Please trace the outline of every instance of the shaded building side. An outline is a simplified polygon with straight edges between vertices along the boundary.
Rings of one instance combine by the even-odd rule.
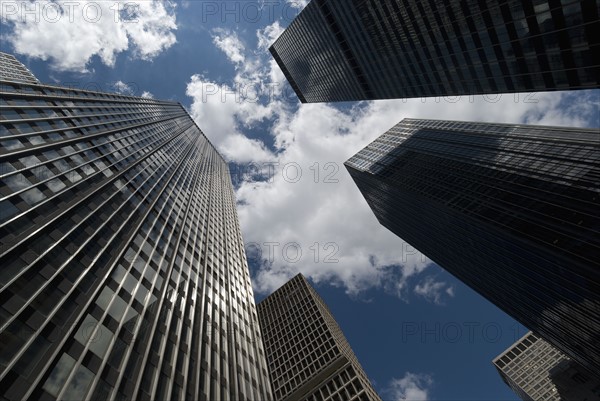
[[[269,49],[302,102],[357,101],[361,100],[570,90],[600,87],[600,3],[595,0],[512,0],[499,2],[490,0],[445,1],[425,0],[312,0]]]
[[[346,167],[380,223],[510,315],[595,374],[600,372],[600,229],[600,130],[541,126],[405,119],[347,161]]]

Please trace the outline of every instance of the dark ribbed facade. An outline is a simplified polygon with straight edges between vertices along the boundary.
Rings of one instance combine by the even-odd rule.
[[[538,336],[530,332],[492,361],[504,381],[523,401],[595,401],[600,399],[600,378],[593,377],[572,360]]]
[[[381,401],[362,368],[335,319],[319,295],[303,276],[299,274],[260,303],[257,308],[264,340],[275,400],[283,401]]]
[[[179,103],[2,80],[0,86],[0,393],[3,400],[271,400],[271,390],[245,254],[236,212],[234,194],[227,165]]]
[[[600,130],[537,126],[406,119],[380,137],[346,162],[346,166],[380,223],[416,248],[527,327],[596,374],[600,372],[600,199]]]
[[[302,102],[325,102],[404,98],[583,89],[600,87],[600,3],[596,0],[518,0],[498,1],[486,0],[446,1],[424,0],[312,0],[271,47],[271,52]]]

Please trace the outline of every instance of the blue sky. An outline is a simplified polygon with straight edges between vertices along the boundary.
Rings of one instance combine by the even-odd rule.
[[[333,312],[366,371],[384,400],[517,400],[492,367],[491,360],[527,331],[519,324],[379,225],[344,168],[344,161],[405,117],[599,127],[599,91],[561,92],[444,99],[417,99],[321,105],[300,105],[266,49],[301,9],[303,1],[192,1],[169,3],[153,0],[139,2],[83,1],[69,7],[60,1],[31,3],[0,0],[2,15],[0,50],[16,54],[43,82],[180,101],[223,155],[230,161],[239,204],[238,209],[258,301],[300,271],[311,279]]]

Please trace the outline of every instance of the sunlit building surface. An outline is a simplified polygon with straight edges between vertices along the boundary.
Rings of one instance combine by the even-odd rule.
[[[37,79],[29,70],[12,55],[6,53],[0,52],[0,80],[7,81],[18,81],[30,83],[40,83]]]
[[[524,401],[596,401],[600,399],[600,379],[593,377],[582,369],[573,361],[541,338],[530,332],[497,357],[493,362],[505,383]]]
[[[335,319],[319,295],[303,276],[299,274],[264,300],[258,304],[258,314],[264,338],[266,353],[273,386],[274,398],[279,401],[381,401],[372,386]]]
[[[482,0],[451,1],[417,0],[312,0],[269,49],[302,102],[327,102],[398,98],[405,98],[567,90],[600,87],[600,3],[596,0],[512,0],[504,1]]]
[[[345,165],[380,223],[564,353],[597,375],[600,371],[600,233],[600,130],[541,126],[405,119],[347,161]]]
[[[271,390],[247,264],[235,207],[234,194],[227,165],[179,103],[48,86],[30,82],[15,82],[3,76],[0,84],[0,398],[18,400],[271,400]]]

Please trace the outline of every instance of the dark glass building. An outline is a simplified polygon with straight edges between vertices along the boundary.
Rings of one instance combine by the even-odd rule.
[[[302,102],[326,102],[380,99],[448,96],[600,88],[600,3],[596,0],[516,0],[500,1],[486,0],[446,1],[424,0],[312,0],[269,49]]]
[[[371,384],[335,319],[319,295],[303,276],[299,274],[257,305],[259,319],[263,335],[269,368],[272,380],[274,397],[278,401],[381,401]]]
[[[3,75],[0,88],[0,398],[14,400],[271,400],[271,390],[228,166],[180,104],[149,99],[49,86],[22,80],[7,80]]]
[[[600,400],[600,377],[593,377],[567,356],[533,333],[531,331],[492,361],[505,383],[524,401],[595,401]]]
[[[380,137],[346,162],[346,166],[380,223],[416,248],[527,327],[595,374],[600,372],[600,130],[537,126],[406,119]]]

